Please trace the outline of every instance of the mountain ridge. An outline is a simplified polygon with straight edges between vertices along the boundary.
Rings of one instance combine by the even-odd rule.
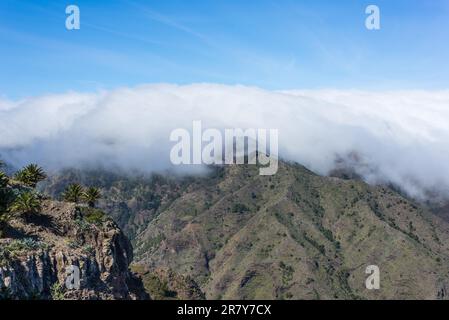
[[[279,172],[273,176],[258,176],[257,166],[239,165],[213,168],[209,176],[176,178],[161,176],[131,182],[118,179],[105,189],[105,197],[111,210],[111,202],[126,208],[127,219],[122,220],[125,230],[129,230],[135,253],[134,263],[151,269],[165,268],[193,279],[208,298],[246,299],[439,299],[447,297],[449,276],[444,267],[449,261],[449,228],[447,223],[413,201],[404,197],[386,186],[371,186],[362,181],[320,176],[295,163],[280,162]],[[365,286],[365,268],[369,265],[378,265],[381,273],[381,290],[367,290]],[[150,199],[158,198],[159,203],[155,208],[139,210],[139,206],[147,203],[145,197],[135,197],[143,190],[149,191]],[[128,184],[134,185],[130,190],[124,188]],[[57,190],[57,181],[52,187]]]

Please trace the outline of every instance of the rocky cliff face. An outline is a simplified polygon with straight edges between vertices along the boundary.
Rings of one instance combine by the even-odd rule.
[[[148,298],[143,288],[142,281],[127,268],[133,258],[131,244],[116,224],[99,210],[66,203],[44,200],[42,212],[36,214],[19,216],[11,222],[6,233],[6,238],[0,240],[0,298],[27,299],[39,298],[44,299],[139,299]],[[67,287],[66,282],[68,278],[73,279],[74,288]],[[79,283],[77,279],[77,270],[79,270]]]

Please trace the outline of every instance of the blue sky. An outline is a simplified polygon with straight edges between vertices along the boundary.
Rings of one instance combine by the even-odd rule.
[[[345,0],[338,1],[201,0],[125,1],[81,0],[61,1],[1,0],[0,5],[0,96],[13,99],[27,96],[70,91],[93,91],[140,84],[165,82],[182,84],[200,82],[250,85],[270,89],[326,88],[383,90],[412,89],[449,89],[449,0],[377,0],[367,1]],[[381,11],[381,31],[370,31],[365,28],[365,9],[368,4],[377,4]],[[69,31],[65,28],[65,7],[70,4],[77,4],[81,12],[81,30]]]

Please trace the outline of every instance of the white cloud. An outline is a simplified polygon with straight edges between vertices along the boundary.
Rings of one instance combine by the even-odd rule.
[[[449,187],[449,91],[403,91],[379,92],[327,90],[269,91],[253,87],[198,84],[184,86],[161,84],[119,89],[92,94],[72,93],[37,97],[18,101],[0,101],[0,153],[5,159],[21,165],[31,161],[40,163],[48,168],[86,164],[118,164],[126,168],[136,168],[146,170],[161,170],[169,167],[170,131],[176,128],[191,128],[192,120],[202,120],[204,127],[233,128],[274,128],[279,130],[280,157],[297,161],[322,174],[326,174],[334,165],[336,155],[344,156],[355,151],[363,158],[357,169],[370,182],[385,180],[401,185],[416,196],[423,189],[437,188],[446,191]]]

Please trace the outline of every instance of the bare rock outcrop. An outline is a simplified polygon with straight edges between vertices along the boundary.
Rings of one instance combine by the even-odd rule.
[[[116,224],[99,210],[61,202],[46,200],[41,213],[28,216],[21,216],[11,222],[6,239],[0,239],[0,298],[27,299],[148,299],[140,279],[128,269],[133,257],[131,244]]]

